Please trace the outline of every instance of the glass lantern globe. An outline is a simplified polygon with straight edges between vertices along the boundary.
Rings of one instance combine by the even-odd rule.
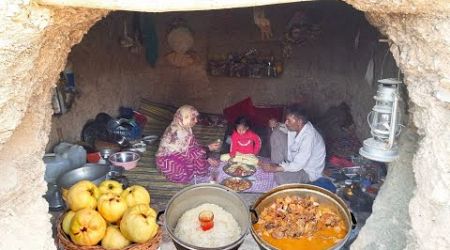
[[[397,137],[400,131],[400,127],[398,124],[399,117],[398,106],[399,95],[398,91],[398,87],[401,81],[394,79],[385,79],[377,81],[379,82],[377,94],[374,98],[376,103],[372,110],[367,117],[367,121],[370,127],[372,138],[367,139],[363,142],[363,146],[360,150],[360,154],[365,157],[372,160],[384,162],[390,162],[398,157],[398,148],[395,142],[395,137]]]

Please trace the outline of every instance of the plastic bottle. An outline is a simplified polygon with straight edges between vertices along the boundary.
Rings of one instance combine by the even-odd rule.
[[[86,163],[86,155],[87,157],[86,151],[82,146],[68,143],[64,142],[59,143],[56,147],[55,145],[54,152],[64,158],[69,160],[70,162],[70,168],[72,169],[80,167]]]

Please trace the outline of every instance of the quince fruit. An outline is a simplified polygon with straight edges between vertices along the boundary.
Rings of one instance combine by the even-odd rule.
[[[122,249],[126,247],[132,243],[128,240],[128,239],[124,237],[120,231],[118,226],[112,225],[111,225],[107,227],[105,236],[104,237],[101,242],[102,247],[106,249]]]
[[[146,204],[138,204],[128,209],[125,213],[121,221],[120,226],[120,230],[122,233],[128,240],[139,243],[144,243],[151,239],[155,236],[158,231],[159,226],[156,222],[156,212]]]
[[[123,192],[122,184],[120,182],[113,180],[106,180],[99,184],[99,189],[101,193],[101,194],[110,193],[116,194],[119,195]]]
[[[85,180],[81,180],[70,188],[67,195],[67,203],[71,210],[76,211],[85,208],[90,208],[95,209],[97,205],[97,200],[100,196],[100,192],[97,186],[93,182]]]
[[[122,192],[121,196],[126,202],[128,206],[129,207],[133,207],[134,205],[141,204],[145,204],[149,205],[150,203],[150,195],[148,191],[143,187],[138,185],[134,185],[130,187],[129,187]]]
[[[120,196],[116,194],[111,193],[107,193],[100,196],[97,207],[98,212],[100,213],[107,222],[117,222],[121,218],[128,207],[127,204],[124,199]]]
[[[69,210],[64,216],[62,223],[62,228],[64,232],[68,235],[69,235],[71,222],[73,217],[75,214],[75,212],[71,210]]]
[[[85,208],[76,212],[71,222],[69,234],[71,239],[75,244],[83,246],[92,246],[98,244],[104,236],[106,232],[106,222],[100,214],[96,211],[90,208]]]

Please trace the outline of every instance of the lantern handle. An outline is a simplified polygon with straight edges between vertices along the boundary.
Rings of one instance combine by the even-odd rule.
[[[392,110],[391,123],[392,125],[389,132],[389,138],[388,149],[391,149],[394,143],[394,140],[396,135],[395,131],[397,126],[397,114],[398,102],[398,98],[397,94],[394,94],[394,100]]]

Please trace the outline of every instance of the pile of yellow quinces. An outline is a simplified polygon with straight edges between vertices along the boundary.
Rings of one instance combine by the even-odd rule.
[[[156,213],[150,206],[150,194],[144,187],[135,185],[123,190],[121,183],[113,180],[105,180],[97,187],[94,183],[84,180],[77,183],[70,188],[66,194],[65,200],[70,209],[64,216],[62,223],[63,231],[70,237],[71,241],[77,245],[84,246],[92,246],[101,243],[102,247],[109,249],[122,249],[133,243],[144,243],[150,240],[157,234],[158,228],[156,221]]]

